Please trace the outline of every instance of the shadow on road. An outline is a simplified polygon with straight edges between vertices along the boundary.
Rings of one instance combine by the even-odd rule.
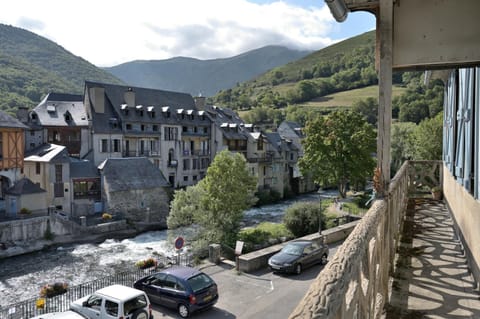
[[[218,319],[216,318],[233,319],[237,317],[228,311],[214,306],[215,307],[202,311],[196,312],[190,315],[191,318],[200,319],[208,319],[206,318]],[[161,318],[169,319],[172,318],[181,318],[179,314],[175,310],[164,307],[157,305],[153,305],[154,315],[154,319]]]

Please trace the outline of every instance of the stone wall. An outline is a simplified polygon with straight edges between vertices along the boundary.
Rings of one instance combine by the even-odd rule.
[[[169,211],[169,204],[170,200],[169,195],[163,188],[156,188],[152,189],[131,190],[108,193],[108,212],[113,214],[120,213],[127,219],[129,219],[135,222],[147,222],[165,224]]]

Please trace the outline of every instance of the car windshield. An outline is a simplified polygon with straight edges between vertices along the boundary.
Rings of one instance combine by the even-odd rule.
[[[287,244],[282,250],[282,252],[288,254],[298,256],[302,255],[303,251],[303,249],[301,246],[292,244]]]
[[[213,281],[210,277],[205,274],[202,273],[188,279],[188,281],[193,291],[193,292],[197,292],[212,285]]]

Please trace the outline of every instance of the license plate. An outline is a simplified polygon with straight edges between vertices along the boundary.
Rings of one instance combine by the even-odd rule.
[[[204,297],[204,301],[207,302],[211,300],[212,298],[212,296],[210,295],[208,295]]]

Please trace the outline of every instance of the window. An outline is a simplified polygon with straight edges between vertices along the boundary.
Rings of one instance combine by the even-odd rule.
[[[100,199],[100,180],[96,180],[92,179],[90,180],[76,180],[73,182],[74,190],[74,197],[75,199],[86,198],[91,198]]]
[[[55,165],[55,181],[58,182],[63,182],[63,167],[60,163],[60,165]]]
[[[184,175],[186,176],[183,176],[183,180],[186,182],[188,182],[188,175]]]
[[[36,164],[36,174],[39,175],[41,174],[41,166],[39,162],[34,163]]]
[[[158,129],[158,125],[153,125],[152,129],[155,133],[156,132],[160,129]]]
[[[208,127],[204,127],[203,130],[203,131],[206,135],[208,132]]]
[[[193,181],[197,181],[197,175],[193,175]]]
[[[132,130],[132,124],[126,124],[126,130]]]
[[[177,140],[178,138],[178,128],[176,127],[165,127],[164,130],[164,139],[167,140]]]
[[[190,168],[190,160],[188,159],[184,159],[183,162],[183,170],[189,170]]]
[[[200,168],[198,164],[198,159],[193,159],[192,162],[192,169],[198,169]]]
[[[114,139],[113,142],[113,152],[120,152],[120,140],[118,139]]]
[[[118,308],[119,308],[118,304],[112,301],[108,300],[106,300],[105,303],[105,310],[108,315],[115,317],[117,317],[118,313]]]
[[[259,137],[257,144],[257,150],[263,150],[263,140],[260,138]]]
[[[143,123],[141,126],[141,131],[145,131],[145,126]]]
[[[33,131],[30,131],[30,136],[35,136],[35,131],[31,130]]]
[[[100,152],[108,152],[108,140],[106,139],[102,139],[101,142],[100,148]]]

